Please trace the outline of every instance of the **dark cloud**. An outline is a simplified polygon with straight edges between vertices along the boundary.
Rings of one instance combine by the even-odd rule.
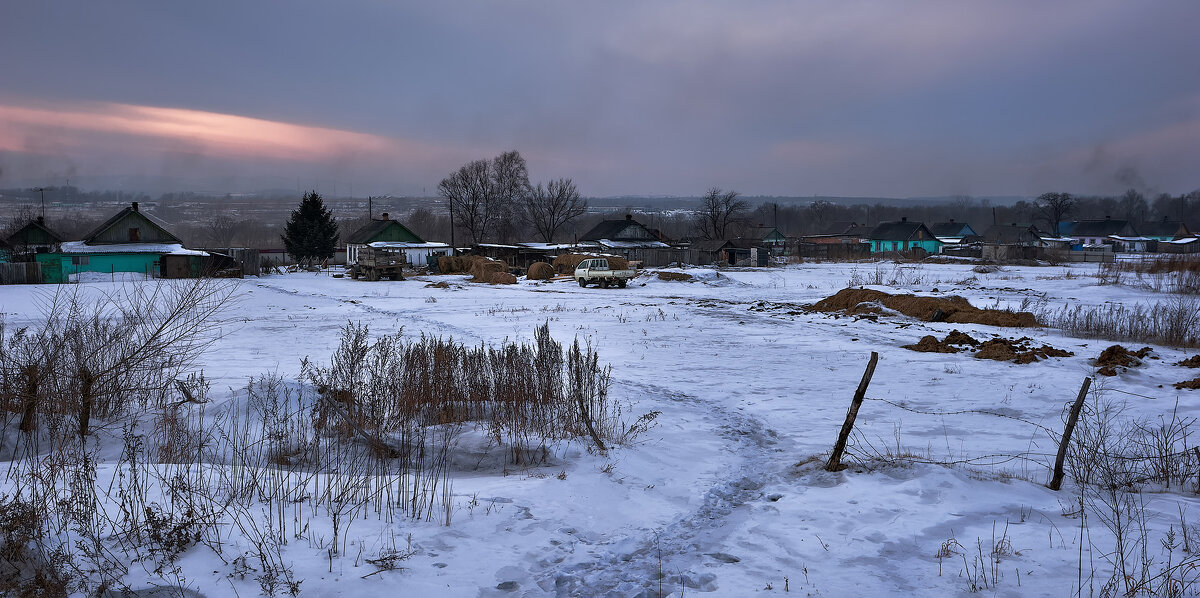
[[[204,142],[194,163],[174,149],[155,157],[162,144],[130,135],[100,154],[93,146],[70,147],[70,131],[55,151],[74,160],[82,171],[113,175],[128,167],[183,177],[195,170],[215,180],[279,179],[310,171],[365,192],[431,188],[446,172],[468,160],[516,148],[528,156],[534,177],[572,176],[587,194],[697,193],[713,185],[766,194],[919,195],[962,192],[1035,194],[1047,188],[1110,193],[1123,185],[1116,169],[1131,164],[1147,186],[1179,191],[1198,185],[1184,157],[1200,155],[1200,94],[1200,41],[1191,30],[1200,19],[1200,4],[1183,0],[1144,4],[1109,0],[979,3],[941,1],[804,4],[790,2],[406,3],[366,0],[274,3],[225,0],[204,3],[62,2],[8,5],[0,29],[0,56],[8,56],[0,105],[36,107],[57,103],[163,107],[222,114],[385,137],[410,150],[342,149],[300,159],[234,157]],[[36,175],[8,161],[4,177]],[[1104,166],[1092,165],[1096,147],[1105,147]],[[16,125],[0,120],[0,150],[6,133]]]

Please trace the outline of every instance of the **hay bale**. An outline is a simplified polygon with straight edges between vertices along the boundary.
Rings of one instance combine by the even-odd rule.
[[[529,266],[527,273],[527,280],[547,280],[551,278],[555,275],[555,269],[551,264],[544,262],[535,262]]]
[[[438,258],[438,268],[440,273],[445,274],[458,274],[469,273],[472,265],[476,259],[487,259],[477,256],[442,256]]]
[[[517,277],[506,271],[500,271],[498,272],[493,272],[489,280],[489,284],[517,284]]]
[[[487,283],[491,281],[494,274],[500,272],[507,272],[508,268],[506,263],[478,256],[471,256],[474,258],[470,267],[469,272],[473,277],[472,282],[482,282]]]

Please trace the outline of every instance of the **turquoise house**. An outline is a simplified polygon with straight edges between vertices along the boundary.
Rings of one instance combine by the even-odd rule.
[[[870,241],[872,253],[923,253],[928,254],[939,253],[943,244],[922,222],[908,222],[906,217],[898,222],[891,222],[881,223],[872,230],[868,237]]]
[[[68,282],[72,275],[88,272],[114,275],[118,273],[139,273],[154,277],[185,277],[191,274],[194,264],[208,255],[206,252],[184,249],[181,240],[166,229],[163,223],[148,215],[141,213],[137,202],[133,202],[130,207],[124,209],[87,235],[83,241],[62,242],[57,253],[37,253],[34,259],[42,265],[43,280],[48,283]]]

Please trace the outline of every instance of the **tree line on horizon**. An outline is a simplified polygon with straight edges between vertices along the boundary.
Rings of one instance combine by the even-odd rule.
[[[1117,196],[1074,195],[1055,191],[1007,205],[992,205],[989,200],[960,195],[945,201],[913,205],[895,205],[882,202],[847,204],[818,199],[802,205],[751,201],[735,191],[712,187],[687,210],[660,211],[631,203],[614,212],[593,211],[569,177],[534,184],[529,180],[526,163],[518,152],[505,152],[491,159],[472,161],[450,173],[439,186],[443,200],[391,215],[423,238],[448,242],[452,239],[449,206],[454,206],[455,241],[460,245],[476,242],[575,241],[599,221],[632,213],[641,223],[671,239],[739,237],[750,226],[773,226],[790,236],[826,233],[837,223],[874,224],[906,218],[927,223],[953,221],[971,224],[979,233],[992,224],[1032,224],[1054,233],[1053,221],[1115,218],[1138,224],[1165,219],[1185,222],[1191,230],[1200,230],[1200,190],[1177,195],[1163,193],[1150,197],[1132,188]],[[157,200],[145,194],[122,192],[93,192],[62,188],[46,188],[47,200],[78,202],[69,211],[49,206],[46,213],[48,224],[67,239],[78,239],[112,215],[112,203],[142,201],[144,211],[167,221],[188,246],[214,248],[234,247],[281,248],[287,213],[264,199],[262,213],[239,213],[252,199],[231,205],[228,197],[191,194],[165,194]],[[0,218],[0,235],[5,236],[41,214],[37,189],[1,190],[0,194],[22,198]],[[362,211],[329,210],[341,233],[350,233],[369,221]],[[204,208],[191,210],[179,206],[184,201]],[[99,205],[90,208],[83,205],[90,201]]]

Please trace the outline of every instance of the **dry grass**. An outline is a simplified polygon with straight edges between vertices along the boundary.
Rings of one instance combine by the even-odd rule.
[[[1129,305],[1110,303],[1098,306],[1065,306],[1058,310],[1039,311],[1038,318],[1049,325],[1082,337],[1156,344],[1179,347],[1200,347],[1200,298],[1179,295],[1162,302]]]
[[[1200,259],[1190,256],[1177,255],[1157,257],[1149,260],[1131,261],[1117,261],[1100,265],[1097,276],[1102,284],[1124,285],[1161,292],[1200,295]]]

